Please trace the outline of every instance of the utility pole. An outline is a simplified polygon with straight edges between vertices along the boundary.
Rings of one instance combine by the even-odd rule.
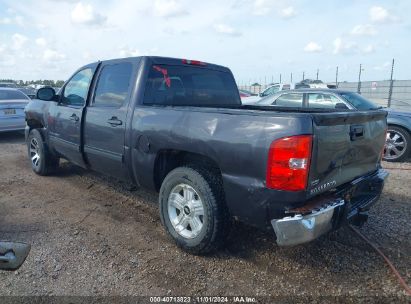
[[[392,94],[393,86],[393,81],[394,83],[393,79],[394,63],[394,57],[392,60],[391,74],[390,79],[390,85],[389,89],[388,102],[387,106],[390,107],[391,105]]]
[[[335,86],[338,87],[338,65],[336,68],[336,75],[335,82]]]
[[[303,70],[302,77],[303,82],[305,78],[305,72]]]
[[[316,80],[318,80],[319,74],[319,69],[317,69],[316,78]]]
[[[358,81],[357,93],[360,94],[361,92],[361,76],[362,68],[362,64],[360,64],[359,74]]]
[[[291,71],[290,83],[294,82],[293,81],[293,75]]]
[[[282,81],[282,76],[280,72],[279,83],[283,82]]]

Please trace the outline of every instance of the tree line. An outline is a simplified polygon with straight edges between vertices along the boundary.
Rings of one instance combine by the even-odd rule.
[[[27,86],[33,84],[38,85],[42,85],[54,87],[61,87],[64,83],[64,81],[62,80],[56,80],[58,81],[52,80],[33,80],[25,81],[21,80],[5,79],[0,79],[0,82],[5,82],[14,83],[19,86]]]

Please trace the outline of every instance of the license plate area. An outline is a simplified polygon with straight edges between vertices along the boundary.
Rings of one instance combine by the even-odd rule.
[[[4,114],[7,115],[15,115],[16,113],[16,109],[4,109]]]

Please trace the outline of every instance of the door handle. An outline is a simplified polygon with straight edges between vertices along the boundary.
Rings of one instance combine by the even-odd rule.
[[[122,121],[117,118],[117,117],[114,116],[107,121],[111,126],[118,126],[122,125]]]
[[[74,113],[70,116],[70,120],[72,120],[76,122],[80,121],[79,120],[79,117]]]

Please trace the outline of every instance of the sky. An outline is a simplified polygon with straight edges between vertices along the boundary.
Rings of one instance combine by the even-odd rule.
[[[391,62],[395,57],[394,79],[411,79],[411,0],[386,1],[346,0],[227,0],[223,1],[171,0],[89,0],[83,1],[73,0],[0,0],[0,79],[7,78],[29,80],[43,79],[66,80],[78,67],[99,60],[132,56],[151,55],[193,59],[223,65],[230,68],[239,84],[278,82],[280,73],[283,81],[289,81],[292,73],[294,81],[301,80],[303,71],[306,78],[316,78],[317,68],[321,80],[330,82],[335,80],[335,70],[339,67],[339,80],[354,81],[358,79],[359,65],[362,64],[362,80],[381,80],[390,78]]]

